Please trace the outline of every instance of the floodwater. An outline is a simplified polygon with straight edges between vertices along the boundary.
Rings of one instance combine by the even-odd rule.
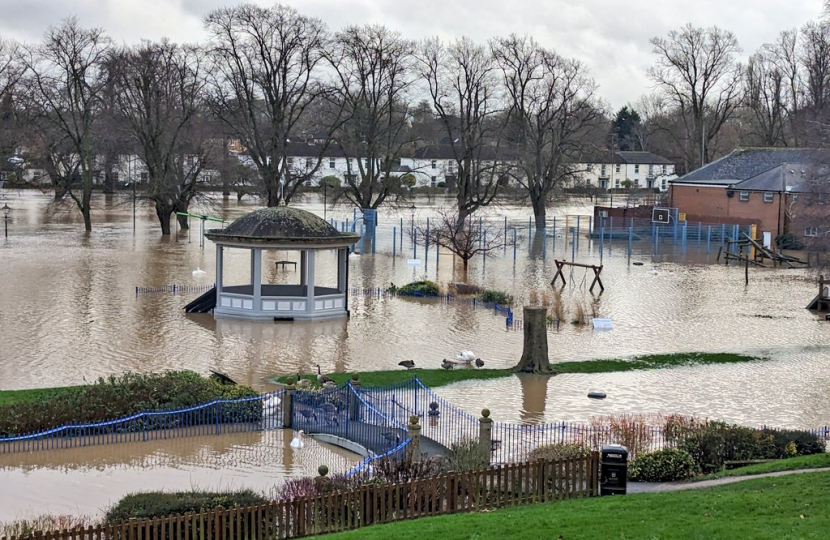
[[[269,431],[189,437],[132,443],[102,445],[72,449],[0,455],[0,523],[20,517],[44,514],[101,517],[108,507],[126,494],[141,491],[229,490],[248,489],[271,495],[285,479],[295,477],[316,476],[319,465],[325,464],[334,472],[344,472],[360,460],[359,456],[305,437],[305,448],[292,449],[289,444],[294,436],[293,430],[274,430]]]
[[[434,246],[425,259],[422,245],[415,254],[407,234],[395,239],[397,257],[392,258],[392,227],[409,229],[412,220],[436,219],[437,201],[418,200],[415,209],[381,210],[378,254],[349,257],[352,287],[375,288],[426,277],[442,283],[462,281],[510,291],[520,305],[539,292],[549,291],[556,257],[597,264],[602,255],[604,294],[594,297],[586,290],[593,277],[581,269],[565,271],[569,282],[562,295],[568,322],[575,318],[580,304],[586,313],[612,319],[614,329],[601,332],[567,322],[549,334],[550,353],[555,362],[681,351],[746,352],[770,359],[758,363],[599,375],[560,375],[543,384],[515,379],[467,382],[438,390],[474,414],[488,406],[496,419],[532,422],[585,419],[597,413],[658,411],[706,415],[744,423],[813,428],[830,422],[830,324],[803,308],[817,292],[812,270],[750,269],[750,286],[744,286],[744,269],[715,263],[716,245],[707,254],[706,246],[661,244],[654,256],[650,242],[636,243],[631,258],[624,240],[605,240],[601,254],[599,241],[581,237],[575,250],[567,237],[550,238],[543,251],[539,243],[521,241],[515,260],[512,246],[497,251],[493,258],[474,258],[466,275],[449,253],[441,252],[436,267]],[[134,234],[130,198],[97,198],[91,235],[84,234],[77,211],[51,208],[48,198],[32,192],[6,192],[11,213],[9,240],[0,244],[0,389],[77,384],[113,373],[187,368],[203,373],[215,368],[258,388],[269,388],[268,376],[313,370],[318,363],[324,372],[398,369],[397,362],[412,358],[418,366],[433,367],[460,350],[471,349],[490,367],[512,367],[521,355],[522,333],[506,329],[504,315],[464,304],[358,295],[350,297],[351,319],[316,323],[255,323],[183,314],[183,306],[198,294],[135,294],[135,286],[210,285],[214,282],[214,250],[210,241],[200,248],[198,228],[162,239],[151,208],[139,208]],[[229,220],[256,207],[253,202],[217,197],[201,209]],[[508,218],[525,238],[529,209],[505,204],[488,212],[494,223]],[[296,280],[292,269],[278,270],[273,262],[297,255],[273,252],[265,257],[263,276],[273,283]],[[225,275],[242,283],[248,279],[249,265],[245,252],[227,254]],[[590,214],[588,202],[558,209],[560,229],[564,214]],[[608,392],[608,399],[599,403],[584,397],[590,388]],[[326,218],[351,218],[351,209],[326,209]],[[324,206],[315,199],[299,205],[322,215]],[[323,264],[319,273],[332,280],[334,264]],[[421,266],[409,266],[406,259],[420,258]]]

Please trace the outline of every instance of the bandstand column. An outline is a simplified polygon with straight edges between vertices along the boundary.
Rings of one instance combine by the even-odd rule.
[[[337,250],[337,262],[338,260],[337,275],[338,291],[342,293],[346,293],[346,276],[347,254],[347,249],[341,248]]]
[[[300,285],[306,285],[307,281],[306,273],[307,263],[307,251],[301,249],[300,254]]]
[[[307,281],[307,313],[313,316],[314,308],[315,271],[315,251],[311,250],[306,251]]]
[[[254,248],[252,251],[252,271],[251,271],[253,291],[253,307],[254,311],[261,311],[261,291],[262,249]]]
[[[215,276],[215,284],[217,295],[222,292],[223,268],[223,245],[216,245],[216,265]]]

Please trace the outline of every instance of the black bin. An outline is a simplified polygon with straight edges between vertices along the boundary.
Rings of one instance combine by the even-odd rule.
[[[627,471],[628,451],[623,445],[610,444],[605,446],[601,449],[600,462],[600,496],[613,495],[622,495],[626,494],[627,484]]]

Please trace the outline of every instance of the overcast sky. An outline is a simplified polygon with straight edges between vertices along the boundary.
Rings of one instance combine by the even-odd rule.
[[[601,97],[617,108],[651,90],[645,71],[654,60],[649,43],[651,37],[660,36],[689,22],[699,26],[717,25],[735,32],[746,57],[761,45],[774,39],[781,30],[797,27],[821,15],[822,0],[526,0],[284,0],[304,13],[321,18],[334,30],[349,24],[381,23],[414,39],[436,35],[446,38],[466,35],[483,42],[491,37],[513,33],[533,35],[540,42],[566,56],[578,58],[586,64],[599,84]],[[48,26],[69,15],[77,15],[85,26],[103,26],[114,39],[130,43],[140,40],[167,37],[180,43],[203,40],[202,17],[213,8],[238,3],[231,0],[0,0],[0,35],[26,41],[38,40]],[[265,6],[274,3],[257,1]]]

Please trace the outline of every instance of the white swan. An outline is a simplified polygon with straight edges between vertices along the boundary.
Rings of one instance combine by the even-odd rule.
[[[469,350],[462,351],[456,357],[457,359],[464,362],[469,363],[473,362],[476,358],[476,356],[473,352]]]
[[[197,275],[203,275],[207,273],[205,271],[200,269],[200,267],[197,267],[197,269],[192,271],[192,275],[196,276]]]
[[[280,398],[273,394],[263,400],[263,414],[266,416],[271,416],[277,414],[281,402]]]
[[[306,445],[305,444],[302,437],[304,432],[303,430],[300,430],[297,435],[298,436],[294,437],[290,444],[291,448],[302,448]]]

